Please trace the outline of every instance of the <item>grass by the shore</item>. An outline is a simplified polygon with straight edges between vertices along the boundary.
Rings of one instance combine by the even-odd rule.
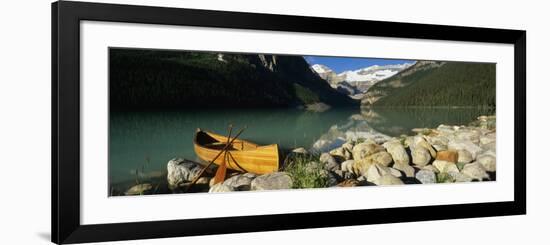
[[[314,155],[306,154],[292,154],[287,158],[284,171],[288,173],[292,176],[293,182],[293,188],[299,189],[304,188],[320,188],[328,186],[328,176],[324,170],[324,164],[319,161],[319,157]]]

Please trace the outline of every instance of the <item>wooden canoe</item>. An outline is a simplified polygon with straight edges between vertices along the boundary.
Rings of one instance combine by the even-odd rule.
[[[257,174],[263,174],[277,171],[279,167],[279,159],[278,144],[273,144],[264,146],[260,146],[251,142],[239,139],[235,139],[228,150],[229,154],[226,164],[227,168],[244,172],[249,172]],[[195,152],[200,159],[209,162],[218,155],[228,141],[227,137],[225,136],[197,129],[193,140]],[[224,161],[223,154],[213,162],[219,166]]]

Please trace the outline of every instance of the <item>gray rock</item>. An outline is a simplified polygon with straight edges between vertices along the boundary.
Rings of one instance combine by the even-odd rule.
[[[181,158],[174,158],[168,162],[167,167],[167,179],[169,187],[173,189],[181,186],[188,182],[192,181],[195,177],[201,170],[201,166],[194,163]]]
[[[219,183],[213,186],[209,189],[209,193],[227,192],[231,192],[235,190],[230,186],[226,185],[222,183]]]
[[[276,172],[272,173],[266,174],[256,177],[251,183],[251,190],[271,190],[284,189],[288,189],[292,188],[293,183],[291,177],[287,173],[283,172]]]
[[[324,164],[325,169],[332,171],[341,169],[340,168],[340,164],[335,160],[335,158],[328,153],[322,153],[320,157],[320,162]]]
[[[487,152],[482,155],[478,156],[476,160],[485,168],[485,170],[492,172],[495,172],[496,170],[496,158],[495,154],[491,152]]]
[[[145,184],[140,184],[133,186],[126,191],[125,194],[126,195],[138,195],[149,194],[149,193],[152,189],[152,185],[148,183],[143,183]]]
[[[418,171],[415,176],[417,180],[418,180],[423,184],[431,184],[436,183],[436,176],[434,172],[430,170],[423,169],[419,171]]]
[[[489,176],[484,168],[480,163],[476,162],[472,163],[470,163],[465,165],[462,170],[461,173],[473,179],[481,181],[481,180],[490,178],[489,177]]]
[[[252,180],[256,177],[256,175],[252,173],[246,173],[244,174],[240,174],[229,178],[223,182],[223,184],[231,187],[236,190],[242,191],[246,191],[251,189],[251,184]]]
[[[386,149],[388,153],[392,156],[394,163],[401,164],[409,164],[409,157],[403,145],[398,141],[389,141],[383,144],[383,145]]]

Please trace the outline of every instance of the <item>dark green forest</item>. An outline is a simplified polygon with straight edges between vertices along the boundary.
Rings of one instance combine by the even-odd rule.
[[[311,71],[306,61],[301,56],[283,56],[248,54],[224,54],[220,61],[218,53],[208,52],[120,49],[111,48],[109,52],[109,74],[110,106],[112,110],[135,110],[151,108],[220,107],[293,107],[316,102],[322,102],[334,106],[354,106],[359,104],[346,96],[335,91],[323,80]]]
[[[417,71],[408,73],[405,71],[401,72],[408,75],[398,75],[378,83],[369,89],[369,93],[386,95],[374,103],[374,106],[401,107],[404,106],[447,106],[451,107],[455,106],[460,107],[495,107],[496,101],[496,64],[480,63],[446,62],[442,66],[428,69],[418,69]],[[390,84],[397,81],[400,82],[402,86],[391,86]],[[414,66],[409,69],[415,69]]]

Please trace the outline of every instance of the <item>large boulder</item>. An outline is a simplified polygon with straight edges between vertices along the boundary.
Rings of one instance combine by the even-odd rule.
[[[413,165],[414,164],[418,166],[423,166],[427,165],[430,161],[431,160],[431,156],[429,152],[426,148],[422,147],[416,147],[412,150],[411,154],[412,158]]]
[[[191,182],[198,174],[201,170],[201,166],[190,161],[180,158],[174,158],[168,162],[167,167],[167,180],[169,188],[173,189],[185,185],[185,183]]]
[[[384,142],[383,146],[392,157],[394,162],[394,163],[401,164],[409,164],[409,157],[403,145],[398,141],[389,141],[385,143]]]
[[[489,175],[487,174],[485,169],[481,164],[477,162],[473,162],[465,165],[464,166],[461,172],[463,174],[471,178],[476,180],[481,181],[484,179],[488,179]]]
[[[433,171],[424,169],[423,169],[419,171],[418,171],[415,176],[417,180],[421,182],[423,184],[431,184],[436,183],[436,175]]]
[[[273,173],[266,174],[256,177],[251,183],[251,190],[269,190],[288,189],[292,188],[293,183],[291,177],[285,172],[275,172]]]
[[[378,152],[383,151],[384,148],[377,144],[372,142],[366,142],[355,145],[353,148],[352,154],[354,160],[360,160],[366,158],[366,157]]]
[[[418,135],[413,137],[413,143],[410,147],[411,149],[415,149],[420,147],[424,148],[429,151],[430,154],[432,158],[435,158],[436,156],[436,152],[433,148],[426,140],[422,135]]]
[[[401,172],[393,168],[391,168],[384,166],[380,164],[374,164],[372,165],[371,165],[367,172],[364,176],[366,176],[366,180],[373,183],[379,178],[385,175],[391,175],[397,177],[401,177]]]
[[[374,164],[378,164],[386,167],[389,166],[392,161],[391,155],[385,151],[381,151],[368,156],[366,158],[359,160],[354,160],[353,171],[356,175],[360,176],[361,175],[365,175],[369,168]]]
[[[256,177],[256,175],[252,173],[245,173],[243,174],[239,174],[231,177],[224,181],[223,184],[231,187],[236,190],[242,191],[246,191],[251,189],[251,184],[252,180]]]

